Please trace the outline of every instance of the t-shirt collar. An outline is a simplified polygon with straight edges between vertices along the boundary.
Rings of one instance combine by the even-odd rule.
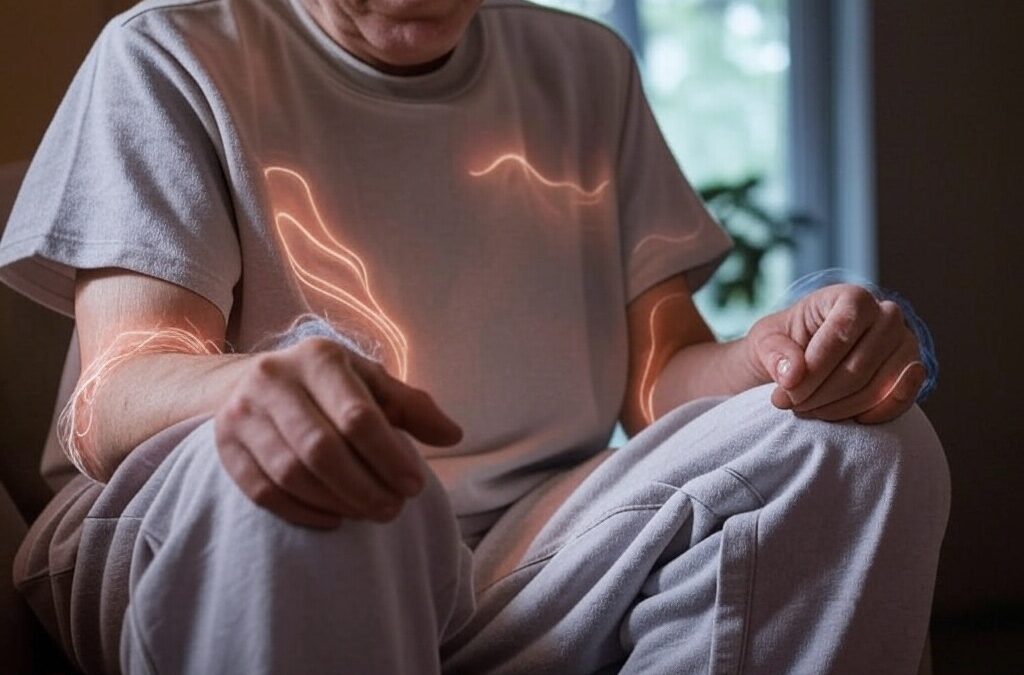
[[[287,0],[305,32],[351,85],[368,93],[391,98],[425,100],[448,98],[457,93],[472,81],[482,62],[484,53],[484,28],[479,13],[473,17],[459,43],[446,61],[436,69],[421,75],[401,76],[385,73],[360,60],[337,44],[310,15],[300,0]]]

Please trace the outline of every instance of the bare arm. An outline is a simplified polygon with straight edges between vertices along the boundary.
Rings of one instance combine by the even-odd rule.
[[[181,353],[169,339],[158,353],[132,352],[133,346],[152,333],[178,331],[205,345],[222,346],[225,326],[219,311],[204,299],[178,286],[122,270],[82,272],[77,285],[76,312],[85,378],[112,359],[120,359],[88,397],[77,397],[78,419],[91,422],[77,425],[83,463],[93,477],[105,481],[138,443],[171,424],[198,414],[215,414],[217,450],[227,472],[254,502],[299,525],[334,527],[345,517],[389,520],[397,515],[405,499],[421,491],[424,479],[416,449],[400,431],[407,431],[425,443],[448,446],[461,440],[461,430],[426,394],[391,377],[382,367],[328,340],[312,339],[274,353],[240,355]]]
[[[903,321],[899,308],[893,302],[877,302],[865,289],[848,285],[829,286],[807,296],[788,308],[757,321],[746,338],[719,344],[694,305],[682,274],[656,285],[634,300],[627,309],[630,347],[628,386],[621,419],[631,436],[676,406],[705,396],[732,395],[773,380],[777,385],[771,399],[778,408],[791,409],[804,416],[831,421],[853,419],[865,423],[880,423],[896,418],[911,407],[927,373],[919,360],[917,339]]]
[[[92,405],[80,410],[76,433],[88,432],[77,439],[84,461],[94,478],[107,481],[132,448],[164,428],[195,415],[212,414],[227,397],[245,369],[247,357],[238,355],[205,355],[172,352],[146,353],[125,359],[101,379]],[[205,299],[181,287],[140,274],[110,269],[81,271],[76,286],[75,310],[83,368],[87,369],[102,357],[112,358],[133,347],[144,334],[173,329],[187,332],[222,349],[226,327],[220,311]]]
[[[632,436],[666,412],[686,402],[707,396],[735,394],[768,381],[763,373],[751,368],[744,352],[746,347],[743,341],[718,343],[694,304],[684,278],[681,274],[654,286],[634,300],[628,307],[627,316],[630,349],[627,391],[621,418],[625,430]]]

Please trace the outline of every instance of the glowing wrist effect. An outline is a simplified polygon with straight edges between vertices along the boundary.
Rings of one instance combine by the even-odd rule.
[[[178,328],[139,330],[121,332],[88,367],[82,374],[68,402],[58,418],[58,436],[66,456],[79,471],[87,476],[95,475],[94,466],[87,466],[87,458],[82,449],[82,440],[88,435],[94,424],[94,407],[98,393],[108,381],[113,372],[131,359],[145,354],[176,353],[199,355],[220,354],[221,350],[214,342],[200,338],[194,333]]]

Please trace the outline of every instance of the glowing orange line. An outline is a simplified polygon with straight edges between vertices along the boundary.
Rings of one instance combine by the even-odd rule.
[[[505,153],[497,158],[485,169],[475,171],[471,170],[469,174],[474,177],[480,177],[490,174],[505,163],[512,162],[521,166],[527,174],[545,186],[557,189],[569,189],[580,195],[584,203],[595,203],[601,199],[601,194],[608,186],[610,181],[606,180],[593,189],[589,191],[577,183],[570,181],[554,181],[541,174],[523,155],[516,153]]]
[[[200,338],[195,334],[179,328],[169,328],[156,330],[136,330],[119,333],[82,374],[68,402],[58,418],[58,434],[67,456],[83,474],[90,475],[85,466],[85,462],[78,440],[89,434],[94,422],[93,406],[98,392],[112,372],[128,360],[139,355],[160,353],[217,354],[222,352],[214,342]],[[187,322],[198,333],[192,321]]]
[[[403,347],[407,346],[404,335],[388,318],[372,296],[367,293],[371,303],[373,303],[373,308],[368,307],[348,292],[313,274],[300,265],[288,247],[286,242],[282,241],[293,267],[304,275],[322,283],[349,299],[355,306],[349,305],[364,315],[386,332],[390,333],[396,342]],[[288,213],[281,212],[276,216],[280,220],[284,220],[298,229],[306,239],[329,255],[338,259],[355,271],[357,266],[351,261],[339,256],[313,237],[311,233],[302,226],[300,222]],[[360,280],[364,287],[368,288],[368,282],[365,278]]]
[[[330,244],[322,242],[292,214],[282,211],[275,213],[275,225],[290,266],[301,284],[353,310],[380,330],[397,359],[399,376],[402,380],[406,380],[408,369],[408,343],[404,334],[383,310],[371,291],[369,277],[365,264],[358,255],[335,238],[321,216],[309,184],[299,173],[287,168],[273,166],[264,169],[266,178],[278,172],[294,179],[301,185],[320,231]],[[351,269],[367,298],[366,302],[361,301],[350,292],[311,272],[304,266],[288,245],[283,231],[284,223],[300,231],[302,237],[323,253]]]
[[[894,382],[884,395],[870,407],[873,408],[882,403],[893,393],[910,370],[910,369],[916,365],[925,366],[920,360],[914,360],[906,366],[899,374]]]
[[[641,248],[647,244],[656,241],[662,241],[666,243],[675,245],[685,243],[693,240],[699,235],[701,227],[693,232],[685,235],[674,237],[663,234],[652,234],[645,237],[634,247],[633,251],[634,255]]]
[[[272,173],[282,173],[295,179],[300,183],[306,195],[308,203],[321,230],[334,245],[350,256],[352,260],[345,262],[358,266],[358,275],[364,284],[364,288],[368,291],[368,276],[366,269],[358,255],[345,246],[334,237],[326,226],[318,208],[309,184],[302,175],[290,169],[276,166],[272,166],[265,169],[265,174],[268,178]]]
[[[653,398],[656,382],[652,382],[647,391],[647,384],[652,374],[653,364],[656,351],[656,341],[655,324],[656,316],[661,307],[670,300],[686,296],[681,291],[661,298],[653,307],[649,318],[649,329],[651,343],[640,385],[640,403],[641,413],[648,425],[654,422]]]
[[[387,341],[399,362],[399,369],[402,379],[405,379],[407,368],[406,356],[407,346],[404,335],[395,327],[379,309],[374,310],[347,291],[303,267],[289,247],[284,237],[282,237],[282,246],[298,281],[307,287],[355,311],[384,333]],[[279,218],[288,221],[308,235],[299,223],[286,214],[279,214]]]

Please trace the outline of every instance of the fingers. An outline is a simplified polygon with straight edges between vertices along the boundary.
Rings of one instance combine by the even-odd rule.
[[[289,398],[277,413],[279,427],[302,462],[329,487],[338,498],[356,510],[360,517],[385,521],[397,514],[402,504],[402,497],[385,483],[367,464],[349,441],[342,436],[318,406],[303,391]]]
[[[863,388],[844,398],[824,406],[802,413],[807,416],[828,421],[839,421],[855,418],[866,423],[887,421],[898,416],[910,408],[924,380],[925,369],[918,359],[917,341],[909,334]]]
[[[763,336],[758,337],[755,348],[762,366],[772,379],[783,388],[787,389],[795,387],[806,375],[806,365],[803,348],[788,336],[782,333],[770,333]]]
[[[278,516],[295,525],[320,529],[332,529],[341,524],[341,518],[332,514],[321,512],[293,498],[275,485],[273,481],[263,472],[244,446],[239,443],[232,434],[221,432],[222,424],[216,424],[218,455],[227,473],[249,499],[259,506],[269,510]]]
[[[306,361],[304,378],[311,399],[337,432],[371,470],[380,481],[397,495],[408,497],[419,493],[424,481],[417,452],[401,436],[384,415],[370,391],[359,376],[355,374],[347,357],[335,350],[323,348]]]
[[[262,413],[252,414],[247,424],[240,425],[236,433],[237,440],[251,456],[262,472],[276,486],[296,501],[319,511],[341,517],[353,517],[359,514],[354,509],[331,490],[308,469],[279,433],[272,421]]]
[[[367,518],[384,522],[397,516],[405,499],[420,493],[425,483],[423,462],[409,438],[396,426],[407,428],[426,441],[447,444],[459,442],[462,430],[438,408],[428,395],[390,377],[379,365],[364,359],[331,341],[311,339],[286,350],[254,358],[250,369],[217,415],[217,446],[228,472],[251,499],[292,522],[317,527],[333,527],[343,518]]]
[[[856,417],[856,421],[863,424],[877,424],[887,422],[898,417],[908,411],[913,405],[927,376],[927,371],[922,361],[913,361],[903,369],[881,402],[866,412]]]
[[[807,375],[796,387],[788,391],[789,397],[794,405],[800,405],[811,397],[852,350],[857,343],[875,322],[880,312],[878,304],[870,292],[858,287],[844,287],[831,300],[822,324],[813,334],[805,351]],[[825,294],[821,294],[822,300],[829,297]]]
[[[904,325],[902,313],[894,302],[880,302],[878,318],[838,366],[829,374],[819,388],[808,398],[793,408],[798,412],[811,411],[844,399],[864,389],[894,353],[912,334]]]
[[[422,442],[436,446],[451,446],[461,441],[463,434],[460,426],[441,410],[430,395],[419,389],[410,386],[390,376],[379,364],[363,359],[355,358],[352,362],[353,367],[362,377],[367,386],[380,404],[382,410],[391,424],[407,431]]]

